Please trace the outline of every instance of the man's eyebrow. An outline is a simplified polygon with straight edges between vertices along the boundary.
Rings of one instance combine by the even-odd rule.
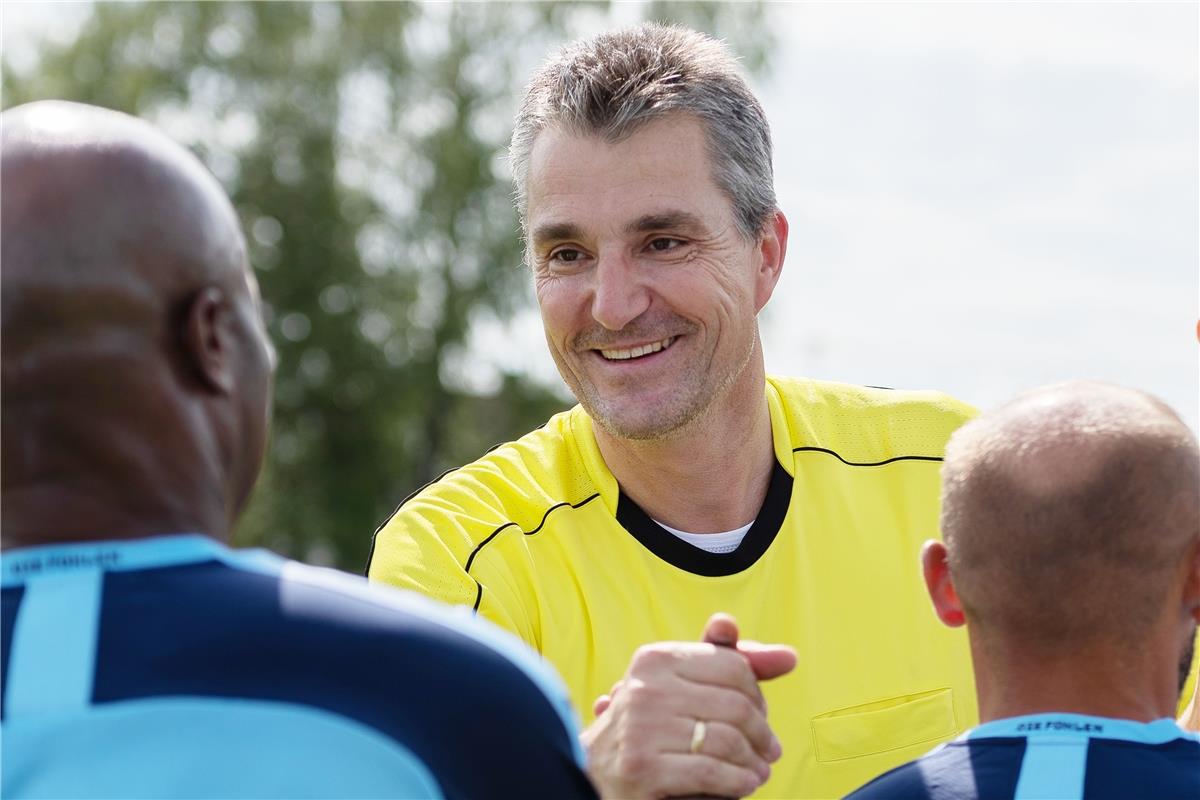
[[[535,244],[546,242],[581,238],[581,229],[572,222],[548,222],[535,227],[531,232],[530,241]]]
[[[700,218],[694,214],[684,211],[667,211],[644,215],[630,222],[626,227],[626,232],[633,233],[686,228],[692,229],[704,227]],[[582,238],[583,234],[579,226],[571,222],[548,222],[537,226],[531,230],[530,241],[535,244]]]
[[[645,215],[631,222],[626,228],[628,233],[648,232],[656,230],[663,230],[687,228],[692,229],[705,227],[699,217],[686,211],[669,211]]]

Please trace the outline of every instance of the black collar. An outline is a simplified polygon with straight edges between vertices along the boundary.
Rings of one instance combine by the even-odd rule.
[[[674,535],[652,520],[634,501],[621,490],[618,500],[616,518],[619,524],[649,550],[663,560],[679,568],[695,574],[712,577],[736,574],[752,566],[770,546],[780,529],[789,507],[794,478],[776,461],[765,499],[752,526],[737,549],[729,553],[709,553],[686,542]]]

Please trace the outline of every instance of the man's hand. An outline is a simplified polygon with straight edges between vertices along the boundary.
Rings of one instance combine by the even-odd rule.
[[[759,787],[770,774],[769,764],[780,758],[781,746],[766,722],[767,707],[756,682],[785,674],[795,667],[796,657],[791,647],[738,641],[737,625],[729,615],[716,614],[707,622],[702,643],[666,642],[647,645],[637,650],[623,679],[595,703],[596,721],[581,734],[592,779],[604,798],[661,798],[684,795],[745,796]]]

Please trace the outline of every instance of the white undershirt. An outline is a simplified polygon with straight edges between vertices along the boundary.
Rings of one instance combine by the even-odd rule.
[[[753,525],[753,521],[739,528],[727,532],[698,534],[681,531],[655,520],[661,527],[682,540],[698,548],[711,553],[723,554],[732,552],[738,548],[747,533]]]

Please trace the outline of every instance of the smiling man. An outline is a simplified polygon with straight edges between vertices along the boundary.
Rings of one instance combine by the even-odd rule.
[[[839,795],[975,723],[977,713],[965,637],[940,627],[926,608],[917,564],[922,540],[938,526],[938,468],[946,440],[972,410],[937,392],[901,392],[766,375],[757,322],[782,272],[789,227],[773,196],[770,135],[763,112],[722,43],[688,30],[646,25],[570,45],[535,73],[516,121],[511,150],[517,201],[549,350],[580,405],[417,492],[377,531],[368,575],[463,605],[515,632],[558,668],[590,724],[583,735],[591,774],[606,797],[663,797],[678,795],[825,797]],[[738,642],[738,626],[756,638],[776,645]]]

